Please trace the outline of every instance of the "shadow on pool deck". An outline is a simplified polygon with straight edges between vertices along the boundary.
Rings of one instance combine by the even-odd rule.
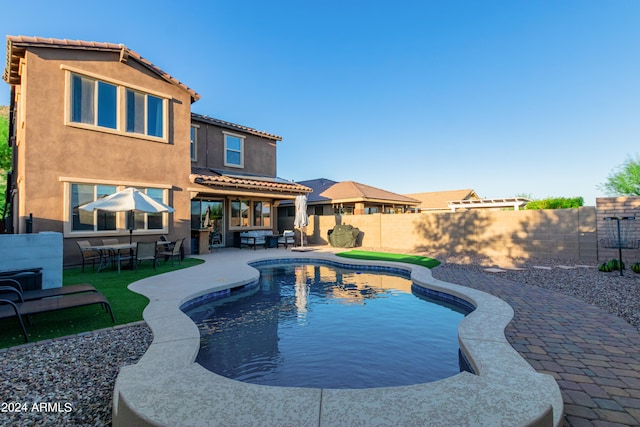
[[[459,268],[454,265],[443,265],[432,270],[434,278],[480,290],[501,298],[513,307],[515,316],[504,332],[508,341],[538,372],[551,374],[559,384],[565,405],[564,425],[573,427],[594,426],[640,426],[640,335],[636,329],[623,320],[596,307],[571,297],[533,286],[525,285],[494,276]]]

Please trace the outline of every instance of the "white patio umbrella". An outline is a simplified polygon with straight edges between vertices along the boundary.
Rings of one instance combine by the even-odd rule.
[[[80,206],[79,209],[89,211],[102,210],[112,212],[129,212],[133,219],[133,212],[148,213],[174,212],[173,208],[163,203],[157,201],[135,188],[130,187],[90,203]],[[132,243],[133,224],[131,222],[130,227],[130,243]]]
[[[209,205],[207,205],[202,224],[202,228],[209,228],[212,226],[211,219],[211,210]]]
[[[295,205],[296,211],[294,221],[294,227],[300,229],[301,239],[301,246],[304,247],[304,231],[308,225],[307,204],[307,197],[304,193],[296,197],[295,201]]]

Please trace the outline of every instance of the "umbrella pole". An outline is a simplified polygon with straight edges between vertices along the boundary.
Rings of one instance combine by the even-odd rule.
[[[129,224],[128,225],[130,233],[130,240],[129,244],[132,244],[132,236],[134,224],[134,213],[133,211],[129,211],[129,216],[128,220]]]
[[[129,244],[132,245],[132,238],[134,223],[135,218],[134,216],[134,212],[130,210],[129,225],[130,236],[130,240]],[[132,270],[133,268],[134,263],[133,256],[133,248],[130,248],[130,254],[129,252],[130,260],[130,264]]]

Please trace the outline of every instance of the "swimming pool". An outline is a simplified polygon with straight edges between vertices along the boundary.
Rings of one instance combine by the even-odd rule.
[[[430,382],[455,375],[466,367],[460,364],[457,330],[459,323],[471,309],[458,304],[431,297],[412,288],[409,272],[399,269],[381,271],[365,266],[350,268],[302,259],[292,262],[252,264],[260,271],[260,281],[222,298],[216,298],[191,307],[185,311],[197,324],[201,333],[201,345],[196,361],[209,370],[225,377],[254,384],[291,387],[308,387],[346,389],[399,386]]]
[[[428,292],[441,293],[468,301],[476,308],[460,322],[458,333],[460,346],[476,374],[465,372],[437,381],[406,386],[357,389],[330,389],[263,386],[232,380],[208,371],[195,361],[200,345],[200,334],[196,324],[180,309],[213,293],[230,294],[229,290],[254,283],[260,275],[250,264],[300,258],[300,253],[286,249],[244,250],[229,248],[201,256],[206,262],[198,266],[143,279],[129,286],[130,290],[146,296],[151,301],[142,315],[154,334],[153,342],[137,364],[121,367],[116,381],[113,403],[113,427],[123,427],[132,425],[231,426],[293,425],[302,427],[366,425],[370,426],[403,425],[422,425],[426,422],[436,425],[562,425],[563,403],[559,388],[553,377],[537,372],[508,344],[503,331],[513,316],[512,307],[497,298],[474,289],[434,279],[427,268],[407,264],[350,260],[349,265],[391,266],[410,271],[413,283]],[[334,255],[331,248],[318,248],[304,257],[340,264],[345,260]]]

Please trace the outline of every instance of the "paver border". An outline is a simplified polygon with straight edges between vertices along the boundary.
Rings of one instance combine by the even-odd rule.
[[[137,425],[225,425],[289,425],[304,426],[365,425],[370,426],[422,424],[428,422],[439,425],[534,426],[561,426],[563,412],[563,400],[557,383],[550,375],[536,372],[508,343],[503,331],[513,317],[513,308],[501,299],[474,289],[434,279],[429,269],[416,265],[380,261],[346,260],[329,252],[317,251],[301,253],[283,249],[271,249],[267,251],[245,251],[230,249],[203,256],[204,264],[135,282],[128,287],[151,300],[142,316],[155,334],[152,344],[137,364],[122,368],[116,380],[113,402],[113,423],[114,427]],[[461,321],[458,334],[461,348],[476,374],[464,372],[442,380],[412,386],[349,390],[274,387],[249,384],[227,379],[206,370],[194,362],[199,346],[199,332],[196,326],[179,308],[187,301],[217,291],[250,283],[258,279],[258,272],[247,263],[278,258],[319,258],[338,264],[387,266],[411,271],[411,278],[416,285],[453,295],[474,305],[476,309]]]

